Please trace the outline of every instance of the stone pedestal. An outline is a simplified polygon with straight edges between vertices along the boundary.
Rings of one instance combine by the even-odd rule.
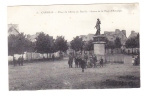
[[[106,59],[104,58],[105,52],[105,43],[104,39],[105,41],[105,36],[101,35],[97,35],[93,37],[94,41],[93,43],[94,45],[94,54],[97,55],[98,60],[102,57],[104,61]]]

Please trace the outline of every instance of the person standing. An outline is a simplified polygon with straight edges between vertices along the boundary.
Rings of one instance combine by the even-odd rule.
[[[103,67],[103,58],[101,56],[100,63],[100,67]]]
[[[141,64],[140,63],[140,58],[138,54],[136,58],[137,62],[137,65]]]
[[[97,58],[95,54],[93,57],[93,64],[95,68],[96,66]]]
[[[21,66],[23,66],[23,60],[24,60],[22,55],[20,62],[21,62]]]
[[[21,55],[18,59],[18,63],[20,67],[21,64]]]
[[[73,58],[72,54],[70,52],[69,56],[68,65],[69,63],[69,68],[72,68]]]
[[[84,58],[86,62],[86,64],[85,69],[87,65],[88,56],[87,53],[85,53]]]
[[[81,59],[81,65],[82,71],[83,73],[86,65],[86,62],[84,58]]]
[[[92,69],[93,65],[93,56],[91,54],[90,59],[90,66]]]

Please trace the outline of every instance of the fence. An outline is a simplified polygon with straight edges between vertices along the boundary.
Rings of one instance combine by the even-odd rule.
[[[32,52],[25,52],[23,55],[24,61],[25,60],[27,60],[27,61],[40,59],[47,58],[47,54],[43,54]],[[59,57],[59,52],[55,52],[57,53],[53,53],[48,54],[48,58],[51,58],[53,54],[54,54],[55,57]],[[16,60],[21,56],[23,56],[21,54],[14,54],[14,56]],[[13,56],[8,56],[8,62],[14,61],[13,60]]]
[[[110,55],[105,55],[105,63],[124,63],[124,55],[122,54],[114,54]]]

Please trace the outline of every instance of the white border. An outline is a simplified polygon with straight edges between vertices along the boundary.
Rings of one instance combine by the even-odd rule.
[[[140,11],[141,15],[140,22],[141,45],[141,88],[139,89],[107,89],[87,90],[46,90],[34,92],[35,91],[20,91],[16,92],[10,91],[8,89],[8,77],[7,50],[7,6],[20,5],[39,5],[58,4],[76,4],[103,3],[116,3],[116,1],[117,0],[110,0],[112,1],[106,0],[99,0],[101,1],[95,0],[80,1],[78,0],[71,1],[65,0],[47,0],[42,0],[38,1],[34,0],[8,0],[6,1],[0,2],[0,31],[0,44],[1,48],[0,52],[1,54],[0,60],[1,64],[0,79],[1,80],[0,84],[1,88],[0,87],[1,94],[0,94],[2,98],[1,100],[27,100],[42,100],[46,99],[48,100],[55,99],[59,100],[63,99],[72,100],[70,99],[75,100],[79,99],[84,100],[84,99],[89,100],[93,99],[106,100],[147,100],[146,92],[145,91],[147,86],[146,79],[146,70],[147,66],[145,66],[146,62],[146,47],[146,39],[147,35],[146,28],[147,26],[145,22],[147,17],[146,14],[147,10],[146,8],[147,6],[145,0],[121,0],[117,1],[117,3],[129,3],[138,2],[140,5]]]

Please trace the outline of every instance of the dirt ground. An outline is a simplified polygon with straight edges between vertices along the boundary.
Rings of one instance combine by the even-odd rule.
[[[37,90],[56,89],[94,89],[123,88],[139,88],[140,86],[140,66],[132,66],[131,63],[131,56],[126,56],[124,57],[125,63],[123,64],[119,64],[115,63],[111,64],[105,64],[104,67],[100,68],[101,67],[95,68],[86,68],[84,73],[82,73],[82,69],[80,68],[69,68],[67,62],[68,58],[63,58],[65,59],[52,62],[54,61],[49,61],[30,63],[25,63],[24,66],[15,66],[15,67],[11,65],[9,67],[9,90]]]

